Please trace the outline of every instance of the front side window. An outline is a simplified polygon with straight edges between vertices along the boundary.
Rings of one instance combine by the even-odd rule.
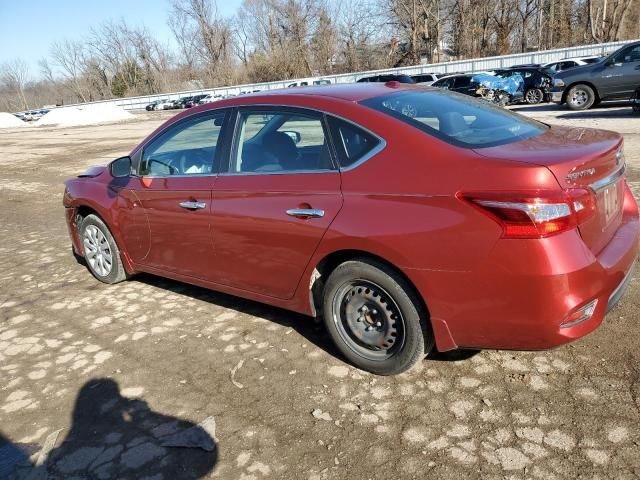
[[[411,91],[398,92],[365,100],[361,104],[396,118],[446,142],[465,148],[479,148],[507,144],[536,136],[548,129],[546,125],[513,113],[484,101],[464,95],[437,90]]]
[[[215,173],[213,168],[219,137],[224,121],[224,113],[216,115],[196,118],[185,122],[169,130],[144,148],[140,168],[140,174],[146,176],[202,175]]]
[[[640,62],[640,45],[636,45],[638,46],[631,47],[624,50],[617,54],[614,58],[613,63],[627,63]]]
[[[364,158],[381,144],[381,140],[356,125],[334,117],[330,117],[329,122],[337,153],[339,163],[341,168],[348,168]]]
[[[286,111],[241,111],[238,126],[238,143],[235,156],[232,160],[230,171],[234,173],[274,173],[292,171],[305,171],[333,169],[330,152],[325,134],[321,114],[303,114]]]

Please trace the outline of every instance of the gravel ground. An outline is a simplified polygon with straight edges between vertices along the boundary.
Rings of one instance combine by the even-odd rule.
[[[535,479],[600,478],[630,479],[640,477],[640,284],[638,272],[625,296],[598,331],[570,345],[548,352],[464,351],[433,355],[412,372],[391,378],[369,375],[343,362],[324,333],[314,328],[310,318],[145,274],[115,286],[101,285],[72,257],[61,204],[63,180],[90,165],[102,164],[124,153],[170,114],[144,114],[127,123],[91,127],[3,130],[0,137],[0,479],[9,476],[9,464],[18,463],[17,478],[45,478],[44,463],[48,457],[49,478],[221,479],[393,479],[528,478]],[[629,107],[611,106],[581,113],[543,106],[514,109],[548,123],[615,129],[625,136],[630,181],[640,198],[640,118],[631,116]],[[201,447],[178,448],[186,443]]]

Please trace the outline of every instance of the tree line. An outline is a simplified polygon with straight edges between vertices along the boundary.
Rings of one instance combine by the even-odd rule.
[[[52,44],[47,56],[39,60],[37,72],[31,71],[23,58],[0,64],[0,111],[24,110],[47,104],[64,104],[191,89],[315,76],[548,49],[636,38],[640,38],[640,0],[245,0],[231,18],[220,14],[215,0],[171,0],[167,12],[168,24],[175,39],[173,48],[160,42],[147,27],[132,26],[124,19],[107,21],[92,28],[83,39],[61,39]]]

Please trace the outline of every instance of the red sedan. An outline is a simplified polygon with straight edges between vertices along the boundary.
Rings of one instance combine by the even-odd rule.
[[[314,87],[244,96],[197,107],[170,119],[126,156],[67,181],[63,203],[74,249],[99,281],[117,283],[140,271],[151,273],[324,318],[325,326],[343,355],[359,367],[380,374],[395,374],[411,367],[435,346],[441,352],[462,347],[535,350],[554,347],[586,335],[598,327],[626,288],[638,250],[639,224],[638,207],[626,182],[622,140],[619,134],[591,129],[551,127],[465,96],[435,89],[406,86],[394,83]]]

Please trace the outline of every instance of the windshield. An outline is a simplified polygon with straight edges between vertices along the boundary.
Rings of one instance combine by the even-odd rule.
[[[394,117],[431,135],[454,145],[466,148],[481,148],[511,143],[536,136],[545,131],[545,125],[491,104],[486,101],[448,91],[436,90],[413,91],[409,90],[364,100],[361,104]]]

